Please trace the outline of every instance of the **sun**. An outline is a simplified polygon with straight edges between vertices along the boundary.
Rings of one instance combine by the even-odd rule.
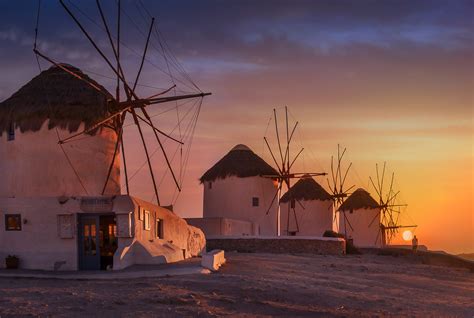
[[[405,241],[410,241],[413,237],[413,233],[409,230],[407,230],[403,232],[402,236]]]

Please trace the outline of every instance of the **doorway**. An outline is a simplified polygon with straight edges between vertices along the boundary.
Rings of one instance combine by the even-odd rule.
[[[79,214],[78,219],[78,239],[79,269],[82,270],[105,270],[113,268],[113,257],[118,245],[116,221],[114,214]]]

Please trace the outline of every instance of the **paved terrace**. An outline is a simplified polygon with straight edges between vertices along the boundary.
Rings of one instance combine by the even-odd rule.
[[[0,278],[25,278],[48,279],[79,280],[114,280],[121,279],[154,278],[194,274],[209,274],[210,270],[201,267],[201,258],[194,258],[175,263],[152,265],[134,265],[124,270],[110,271],[47,271],[35,270],[13,269],[0,269]]]

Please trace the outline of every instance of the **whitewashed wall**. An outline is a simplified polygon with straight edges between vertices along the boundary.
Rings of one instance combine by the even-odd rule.
[[[56,129],[49,130],[47,120],[39,131],[21,133],[19,127],[15,131],[15,140],[7,141],[8,133],[4,132],[0,138],[0,197],[17,197],[75,195],[100,195],[102,190],[113,155],[117,136],[113,130],[106,128],[94,136],[79,137],[80,141],[76,141],[64,144],[63,146],[87,191],[86,193],[58,144]],[[118,155],[115,161],[114,168],[105,194],[120,194],[120,160]],[[71,134],[67,131],[58,128],[60,137],[65,138]],[[78,131],[84,130],[82,124]]]
[[[277,223],[276,219],[277,211],[277,200],[275,200],[268,215],[265,215],[277,190],[277,187],[273,180],[256,176],[254,177],[240,178],[233,176],[223,179],[218,179],[212,182],[212,189],[207,181],[203,183],[204,189],[203,217],[221,217],[252,222],[259,226],[259,235],[277,235]],[[259,207],[252,206],[252,197],[259,197]]]
[[[347,233],[347,237],[353,239],[354,245],[361,247],[378,247],[382,246],[382,234],[380,233],[380,220],[379,209],[358,209],[351,212],[346,210],[345,214],[351,226],[345,222],[344,215],[342,212],[337,213],[338,215],[339,233],[343,234]],[[376,219],[370,224],[374,218]]]
[[[281,204],[281,235],[289,235],[287,228],[289,232],[297,230],[296,221],[297,221],[300,230],[295,234],[298,236],[322,236],[326,230],[333,230],[333,201],[331,200],[322,201],[318,200],[311,200],[305,201],[300,201],[301,205],[296,202],[295,203],[296,220],[292,209],[290,209],[289,220],[289,227],[287,227],[288,221],[288,208],[291,202]]]
[[[20,259],[20,267],[26,269],[54,270],[56,265],[58,270],[78,270],[78,258],[77,225],[78,213],[89,213],[81,211],[80,197],[69,197],[66,202],[55,197],[15,198],[0,198],[0,268],[5,266],[4,262],[6,255],[17,255]],[[113,208],[107,211],[100,212],[114,212],[117,216],[117,223],[125,219],[118,215],[127,216],[127,224],[117,224],[120,234],[124,234],[124,229],[129,228],[129,237],[118,235],[118,248],[114,256],[114,269],[122,269],[134,264],[152,264],[173,262],[197,255],[205,249],[205,238],[202,231],[189,225],[182,219],[170,211],[147,202],[128,196],[116,196],[113,200]],[[71,237],[65,238],[59,236],[58,215],[71,214],[74,221]],[[23,223],[21,231],[5,231],[5,214],[21,214]],[[151,212],[150,230],[145,230],[143,222],[138,216],[139,206]],[[163,237],[157,239],[155,229],[155,217],[163,219]]]

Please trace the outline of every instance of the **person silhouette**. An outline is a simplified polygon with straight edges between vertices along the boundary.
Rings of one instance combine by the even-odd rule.
[[[412,248],[413,252],[417,252],[418,244],[418,240],[416,236],[417,235],[415,235],[412,240]]]

